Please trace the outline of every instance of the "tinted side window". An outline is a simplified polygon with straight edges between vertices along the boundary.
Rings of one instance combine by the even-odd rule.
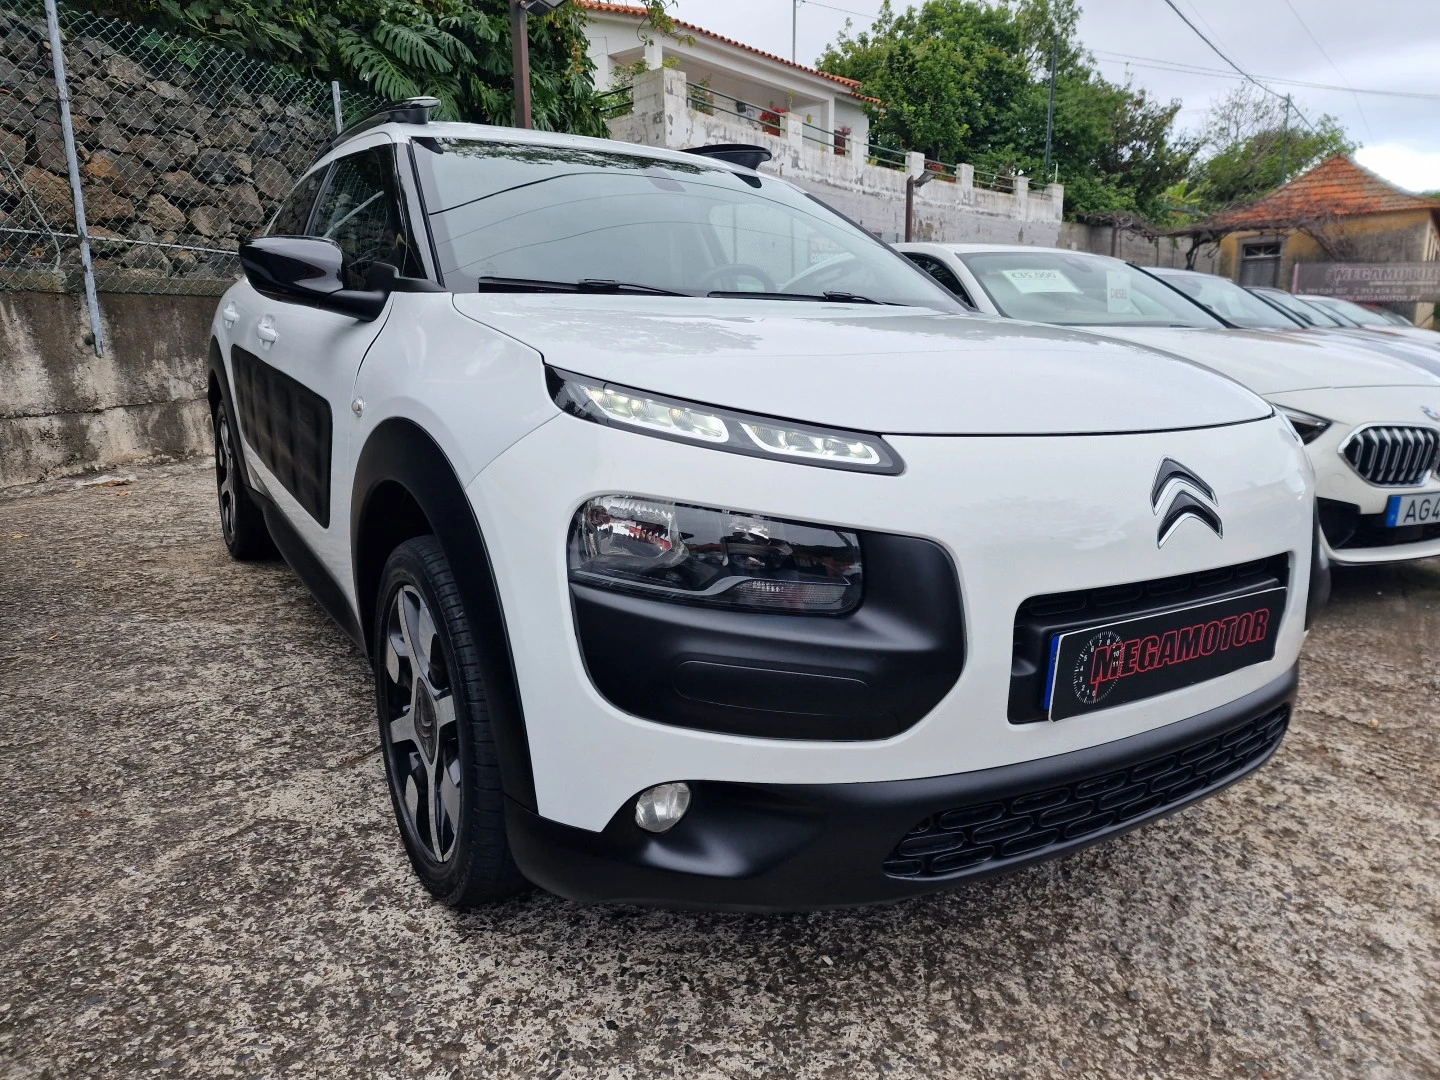
[[[905,256],[922,269],[941,285],[957,297],[973,307],[973,303],[956,275],[938,259],[923,254],[906,252]]]
[[[393,168],[393,151],[388,147],[374,147],[339,159],[333,166],[327,186],[317,206],[308,233],[336,241],[344,253],[343,276],[347,288],[363,288],[371,266],[377,262],[391,263],[405,276],[424,276],[406,227]]]
[[[315,198],[327,172],[323,168],[302,179],[282,204],[271,224],[268,235],[275,236],[304,236]]]

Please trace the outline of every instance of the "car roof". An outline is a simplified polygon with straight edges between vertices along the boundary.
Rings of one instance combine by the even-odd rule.
[[[1142,267],[1147,271],[1158,276],[1212,278],[1225,281],[1230,280],[1216,274],[1177,267],[1153,266],[1155,267]]]
[[[547,131],[448,121],[432,121],[425,123],[408,123],[391,121],[370,126],[355,139],[382,132],[394,141],[405,142],[420,138],[461,139],[485,142],[599,150],[663,162],[682,163],[692,168],[698,166],[715,171],[754,175],[755,171],[718,159],[689,152],[614,140]],[[314,161],[316,166],[343,155],[353,147],[351,140],[340,140],[330,147]],[[768,179],[789,182],[771,174],[762,174]]]

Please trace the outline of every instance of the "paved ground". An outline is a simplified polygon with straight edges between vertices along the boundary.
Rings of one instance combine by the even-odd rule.
[[[203,467],[139,470],[131,484],[0,495],[0,1076],[711,1077],[1423,1077],[1440,1075],[1440,564],[1345,575],[1306,650],[1302,709],[1279,756],[1256,777],[1201,806],[1097,849],[956,893],[885,909],[806,916],[710,916],[577,906],[537,893],[496,909],[458,916],[431,904],[412,881],[389,819],[364,663],[281,564],[238,566],[223,551]]]

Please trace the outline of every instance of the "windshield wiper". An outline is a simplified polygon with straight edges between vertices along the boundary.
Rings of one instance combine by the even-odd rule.
[[[880,301],[846,291],[828,291],[818,294],[814,294],[735,290],[737,291],[712,291],[706,294],[710,298],[758,299],[866,304],[888,304],[892,302]]]
[[[687,296],[692,294],[636,283],[621,282],[609,279],[587,278],[572,282],[554,280],[492,276],[482,276],[477,279],[476,286],[479,291],[525,292],[602,293],[619,293],[676,296]]]

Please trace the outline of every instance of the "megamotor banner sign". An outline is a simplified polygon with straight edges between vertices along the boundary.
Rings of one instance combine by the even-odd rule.
[[[1440,262],[1398,262],[1381,264],[1359,263],[1300,263],[1295,266],[1294,292],[1333,296],[1360,302],[1413,302],[1440,301]]]

